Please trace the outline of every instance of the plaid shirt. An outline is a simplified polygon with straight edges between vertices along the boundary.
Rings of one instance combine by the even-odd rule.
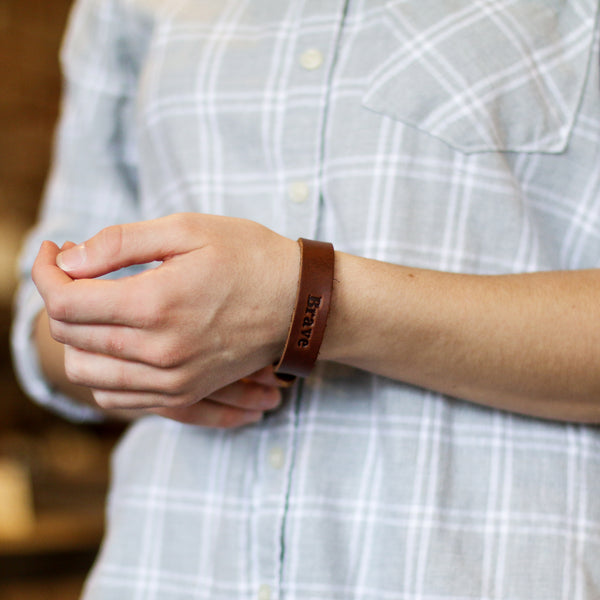
[[[41,377],[29,340],[30,322],[42,304],[27,277],[41,238],[84,240],[105,225],[187,211],[233,215],[256,220],[289,237],[330,239],[339,250],[396,263],[471,274],[600,267],[600,90],[595,0],[81,0],[76,6],[62,55],[68,83],[55,160],[40,223],[26,246],[14,341],[18,367],[26,387],[39,400],[80,419],[92,416],[49,389]],[[597,600],[600,596],[600,436],[596,427],[544,422],[495,411],[334,364],[320,364],[311,378],[290,390],[282,407],[258,425],[235,431],[209,431],[156,418],[144,418],[132,426],[115,452],[107,538],[86,590],[86,600]]]

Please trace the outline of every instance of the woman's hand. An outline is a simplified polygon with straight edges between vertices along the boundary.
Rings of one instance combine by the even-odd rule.
[[[90,387],[98,404],[105,408],[153,410],[168,416],[179,410],[180,420],[230,425],[254,420],[278,401],[241,385],[246,377],[275,363],[282,351],[295,301],[299,264],[298,244],[250,221],[191,214],[107,228],[82,245],[61,252],[52,242],[43,244],[32,273],[46,304],[53,338],[66,345],[64,363],[69,381]],[[336,252],[333,297],[320,358],[356,367],[380,375],[492,407],[550,419],[592,423],[600,423],[600,302],[600,270],[564,271],[491,276],[448,273],[405,267]],[[90,279],[126,266],[160,260],[163,264],[142,274],[113,281]]]
[[[92,388],[95,401],[104,409],[147,409],[188,422],[230,427],[259,419],[263,411],[276,407],[280,398],[270,366],[278,358],[284,344],[295,299],[299,260],[298,244],[250,221],[194,214],[179,214],[152,221],[109,227],[83,244],[61,251],[54,243],[44,242],[34,266],[33,278],[45,301],[52,338],[65,345],[65,371],[70,382]],[[147,263],[159,260],[163,264],[138,275],[115,280],[94,279],[99,276],[133,264]]]

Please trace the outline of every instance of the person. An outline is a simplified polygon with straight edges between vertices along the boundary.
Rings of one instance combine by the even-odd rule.
[[[597,425],[600,421],[600,103],[598,3],[591,0],[481,1],[289,0],[206,0],[78,0],[62,52],[67,85],[53,168],[40,219],[25,246],[13,339],[16,362],[24,385],[37,400],[75,419],[95,419],[113,413],[133,420],[114,454],[106,540],[85,589],[85,600],[161,599],[591,600],[600,596],[600,441]],[[332,242],[335,249],[333,296],[318,362],[309,376],[285,386],[273,371],[286,341],[297,288],[301,237]]]

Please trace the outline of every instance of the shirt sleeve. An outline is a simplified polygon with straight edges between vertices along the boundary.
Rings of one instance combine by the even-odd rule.
[[[53,160],[37,225],[29,233],[23,247],[19,264],[20,286],[15,297],[15,314],[12,333],[12,349],[16,373],[25,391],[37,401],[74,420],[98,420],[100,412],[76,402],[56,392],[43,378],[32,337],[33,323],[44,304],[31,280],[31,269],[41,243],[45,239],[54,240],[59,246],[67,240],[78,242],[87,239],[103,227],[117,223],[139,220],[137,175],[132,106],[137,74],[128,53],[127,18],[117,0],[80,0],[74,5],[61,52],[61,63],[65,80],[61,114],[56,136]]]

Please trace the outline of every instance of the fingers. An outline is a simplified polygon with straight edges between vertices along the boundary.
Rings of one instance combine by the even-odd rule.
[[[261,408],[261,403],[256,403],[251,400],[252,392],[248,395],[240,395],[239,390],[234,391],[228,400],[232,401],[234,396],[240,404],[221,403],[229,394],[224,391],[218,395],[221,400],[217,401],[209,398],[184,406],[165,406],[163,397],[133,392],[124,392],[114,393],[101,390],[94,390],[93,395],[99,406],[108,410],[116,408],[140,409],[170,419],[187,424],[215,428],[234,428],[259,422],[263,417],[265,411],[276,408],[270,400],[268,408]]]
[[[161,406],[170,403],[182,405],[192,403],[202,397],[192,393],[191,385],[184,373],[177,369],[161,369],[142,363],[84,351],[70,346],[65,346],[65,370],[68,378],[72,383],[104,391],[125,392],[124,403],[120,405],[103,406],[103,408],[139,408],[145,406]],[[136,393],[145,398],[142,402],[138,403],[130,393]],[[151,395],[158,396],[157,400],[150,399]]]
[[[221,404],[249,410],[261,411],[272,410],[278,407],[281,401],[281,391],[276,387],[263,385],[255,383],[243,381],[237,381],[209,395],[208,399],[212,400]]]
[[[152,282],[144,273],[115,280],[91,279],[74,280],[56,265],[57,246],[51,242],[43,242],[32,270],[32,278],[45,303],[50,319],[66,323],[89,324],[111,324],[135,327],[147,327],[166,314],[165,307],[160,304],[167,295],[162,292],[169,287],[162,283],[163,276],[154,270]]]
[[[204,401],[188,407],[178,408],[160,408],[150,409],[151,413],[186,424],[212,428],[235,428],[256,423],[260,421],[263,417],[263,412],[257,411],[245,410],[227,406],[223,406],[209,401]]]
[[[91,322],[98,317],[98,309],[104,315],[115,303],[113,282],[105,281],[79,281],[76,285],[72,278],[55,265],[58,252],[58,247],[53,242],[45,241],[41,246],[32,269],[32,277],[46,305],[49,316],[53,319],[62,321]],[[107,320],[102,316],[101,321]]]
[[[52,292],[59,289],[67,283],[72,283],[72,279],[69,276],[56,266],[56,257],[59,251],[57,246],[53,242],[45,241],[41,246],[32,269],[32,278],[45,301]]]
[[[76,349],[85,351],[89,353],[138,362],[150,366],[158,368],[174,368],[181,364],[186,357],[182,355],[178,338],[172,339],[170,346],[164,339],[160,345],[155,345],[143,329],[115,325],[107,326],[100,324],[74,324],[57,321],[50,319],[49,323],[52,336],[56,341]],[[270,365],[242,379],[243,382],[259,384],[269,387],[278,388],[289,388],[294,381],[284,381],[274,374],[274,367]]]
[[[90,324],[112,324],[136,327],[143,327],[160,312],[160,308],[153,305],[157,298],[152,296],[149,286],[145,286],[141,274],[116,280],[92,280],[60,281],[55,272],[47,269],[35,281],[44,300],[51,319],[69,323]],[[68,277],[64,272],[62,277]]]
[[[50,319],[49,323],[51,335],[56,341],[69,346],[92,353],[109,356],[126,360],[140,362],[157,367],[175,366],[176,362],[174,353],[170,354],[163,346],[160,351],[154,350],[153,345],[143,329],[128,326],[96,324],[74,324]]]
[[[104,229],[84,243],[64,249],[57,257],[57,265],[74,278],[91,278],[111,272],[130,265],[161,261],[174,255],[188,251],[193,238],[198,237],[188,235],[190,228],[185,213],[153,220],[113,226]],[[200,240],[193,239],[194,248],[201,247]]]
[[[272,410],[278,406],[281,400],[281,394],[279,388],[250,381],[238,381],[214,392],[204,392],[185,369],[161,369],[145,364],[87,352],[68,346],[65,349],[65,368],[68,379],[74,384],[86,386],[95,390],[94,395],[101,406],[106,409],[159,407],[163,406],[180,407],[190,405],[206,397],[220,404],[256,411]]]
[[[164,406],[159,404],[152,406],[147,403],[154,401],[165,401],[149,395],[134,393],[113,393],[100,390],[93,390],[95,401],[104,409],[121,408],[127,406],[136,409],[143,409],[144,413],[151,413],[186,424],[212,428],[235,428],[256,423],[262,420],[265,411],[270,410],[276,407],[259,408],[260,404],[253,403],[251,399],[253,389],[247,388],[250,394],[240,394],[240,390],[231,390],[232,394],[224,390],[218,393],[219,402],[209,398],[199,401],[187,406]],[[222,403],[223,399],[231,402],[235,397],[240,405],[226,403]],[[227,388],[240,387],[236,383]]]
[[[266,251],[273,236],[268,230],[248,223],[200,216],[176,215],[153,221],[109,227],[79,246],[67,241],[60,249],[49,241],[42,246],[34,270],[34,279],[45,301],[53,337],[65,345],[65,365],[69,381],[93,389],[99,404],[105,408],[129,408],[186,409],[199,403],[222,408],[234,422],[248,412],[253,417],[280,404],[280,383],[270,366],[215,392],[215,388],[273,360],[274,348],[280,344],[278,324],[276,335],[260,337],[263,321],[271,322],[273,310],[265,308],[257,316],[256,309],[262,296],[278,298],[282,291],[277,279],[270,281],[267,292],[255,280],[270,263],[265,257],[279,254]],[[165,264],[140,274],[115,280],[95,279],[100,275],[133,264],[159,260]],[[251,257],[249,268],[244,268],[247,248],[260,248]],[[198,414],[190,409],[182,418],[199,419]],[[223,240],[236,240],[228,246]]]
[[[185,215],[175,215],[155,220],[108,227],[82,244],[65,243],[60,251],[53,242],[44,242],[34,266],[33,278],[46,304],[50,317],[59,321],[75,323],[103,323],[143,327],[152,326],[155,319],[165,315],[168,308],[162,304],[174,295],[169,293],[174,289],[172,278],[176,278],[176,287],[185,289],[185,283],[177,273],[169,275],[159,268],[151,270],[152,275],[145,273],[115,280],[98,280],[97,276],[112,272],[128,265],[167,260],[180,253],[185,253],[201,248],[199,219],[195,219],[192,224],[186,224]]]

